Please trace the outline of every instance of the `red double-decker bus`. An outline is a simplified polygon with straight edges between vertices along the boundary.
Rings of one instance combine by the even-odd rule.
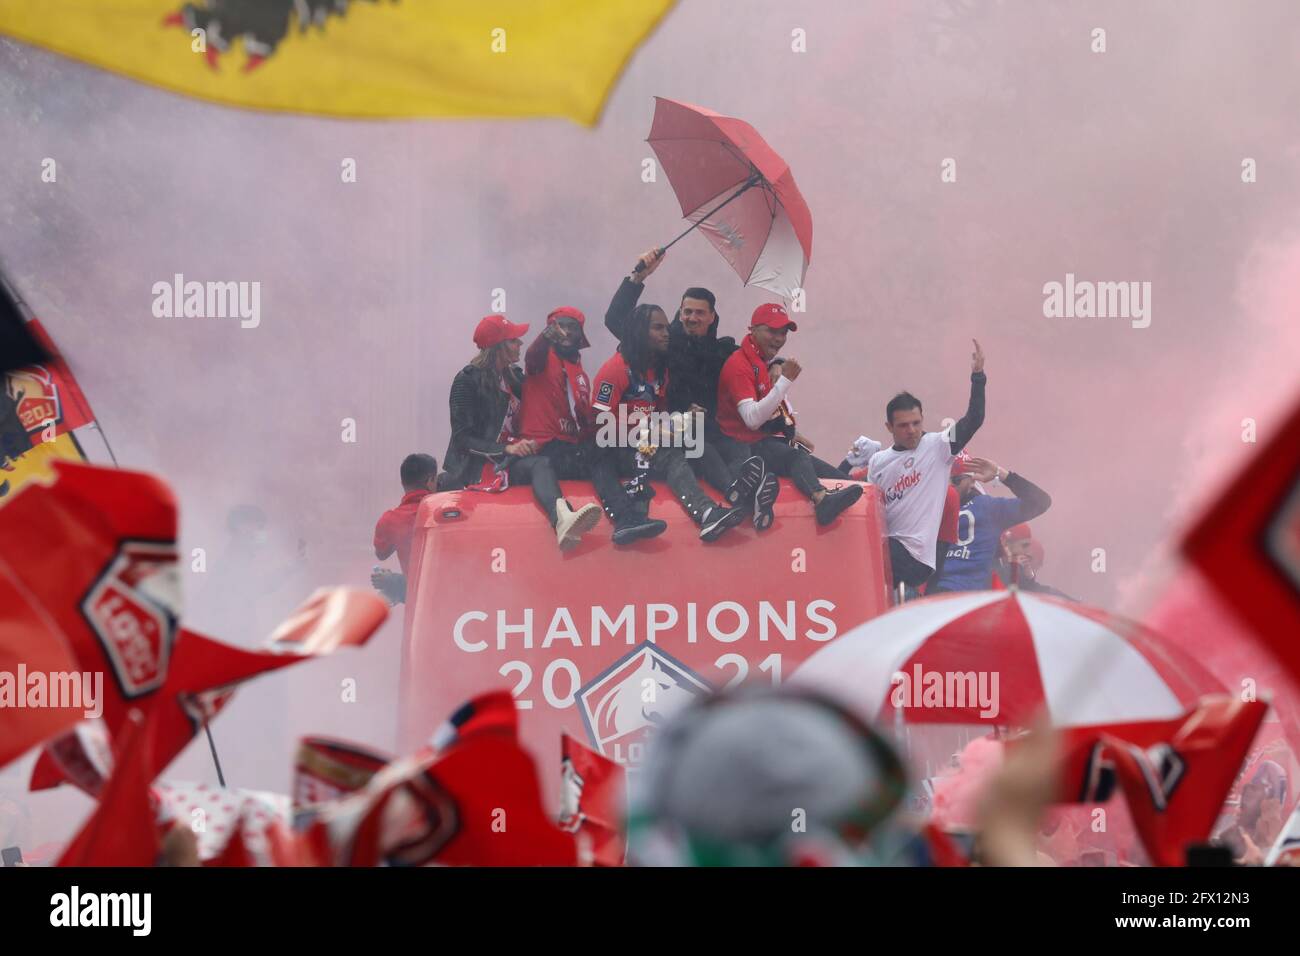
[[[562,553],[528,487],[492,494],[462,491],[429,495],[418,512],[409,573],[401,690],[401,746],[408,750],[424,742],[459,703],[489,688],[511,689],[521,711],[521,733],[548,778],[547,793],[558,794],[560,733],[564,730],[609,757],[635,768],[657,726],[695,696],[745,681],[779,682],[816,649],[890,606],[883,500],[874,487],[829,527],[818,527],[809,501],[784,480],[773,527],[759,535],[746,523],[710,545],[660,484],[650,514],[669,523],[665,534],[621,549],[612,544],[608,522],[599,526],[572,552]],[[567,482],[564,493],[575,507],[594,499],[589,483]]]

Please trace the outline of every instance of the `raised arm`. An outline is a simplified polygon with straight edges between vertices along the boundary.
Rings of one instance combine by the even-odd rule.
[[[551,342],[544,329],[525,352],[525,374],[530,375],[540,374],[546,370]]]
[[[767,395],[760,400],[746,398],[739,401],[737,406],[740,417],[748,428],[757,430],[773,416],[792,384],[792,379],[782,374]]]
[[[637,267],[623,279],[605,314],[605,324],[608,330],[621,342],[626,329],[626,324],[644,289],[644,280],[655,271],[663,259],[664,253],[656,248],[643,253],[638,259]]]
[[[633,281],[625,276],[615,293],[605,314],[605,326],[621,343],[630,317],[637,304],[644,287],[642,283]]]
[[[987,458],[970,458],[973,469],[971,473],[977,481],[986,482],[1000,480],[1015,496],[1015,500],[1000,498],[991,499],[989,504],[998,508],[997,518],[1006,527],[1031,520],[1045,513],[1051,506],[1051,498],[1044,490],[1023,477],[1000,466]]]
[[[1000,479],[1019,501],[1019,515],[1016,523],[1027,522],[1045,513],[1050,507],[1052,502],[1050,496],[1041,488],[1018,474],[1011,472],[1005,472],[1005,476]]]
[[[977,340],[972,340],[975,347],[972,357],[971,388],[967,411],[963,417],[957,421],[954,430],[954,436],[950,442],[950,448],[954,455],[960,452],[983,424],[985,411],[985,387],[987,380],[984,370],[984,354]]]

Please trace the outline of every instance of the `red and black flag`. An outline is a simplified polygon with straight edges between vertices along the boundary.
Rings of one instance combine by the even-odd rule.
[[[1150,857],[1158,866],[1184,866],[1187,846],[1207,840],[1269,705],[1220,696],[1208,697],[1191,713],[1173,720],[1073,727],[1061,730],[1063,761],[1058,798],[1061,802],[1105,802],[1117,791],[1123,793],[1135,826]]]

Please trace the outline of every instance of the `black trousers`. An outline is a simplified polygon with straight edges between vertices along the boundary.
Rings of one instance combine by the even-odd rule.
[[[851,480],[850,477],[846,471],[832,464],[813,455],[812,460],[816,474],[819,479],[826,479]]]
[[[726,439],[712,420],[707,420],[700,449],[701,454],[696,458],[687,457],[687,461],[697,478],[708,483],[724,496],[737,476],[739,461],[731,462],[721,453],[719,439]]]
[[[511,484],[531,484],[534,496],[547,515],[551,525],[555,526],[557,519],[556,504],[563,496],[557,480],[587,479],[590,475],[589,450],[583,445],[553,439],[542,447],[538,454],[516,459],[508,470]]]
[[[900,582],[912,588],[918,587],[931,577],[935,570],[916,559],[897,538],[890,537],[888,541],[893,577],[893,586],[895,590]]]
[[[768,470],[778,475],[790,477],[801,492],[810,497],[817,492],[825,490],[819,480],[817,468],[811,455],[779,438],[769,437],[754,443],[743,443],[724,435],[714,442],[721,456],[733,466],[753,455],[763,458]],[[845,477],[831,466],[827,466],[840,478]]]
[[[638,472],[635,449],[621,447],[602,448],[592,447],[591,481],[609,516],[617,522],[622,518],[645,514],[645,502],[638,503],[628,496],[619,478],[635,476]],[[659,447],[650,459],[649,477],[666,481],[673,494],[698,524],[704,513],[716,503],[703,492],[681,448]]]

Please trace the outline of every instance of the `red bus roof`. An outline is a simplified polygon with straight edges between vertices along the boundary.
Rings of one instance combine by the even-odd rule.
[[[820,646],[889,607],[883,500],[873,488],[829,527],[817,526],[810,502],[784,479],[773,527],[760,535],[747,523],[706,545],[665,486],[657,484],[650,514],[670,524],[664,535],[617,549],[610,539],[612,524],[603,520],[574,551],[563,553],[528,487],[498,493],[446,492],[425,498],[418,513],[410,560],[401,688],[401,746],[405,752],[422,744],[457,705],[492,687],[512,690],[519,707],[522,739],[538,759],[549,797],[558,799],[560,735],[564,730],[610,758],[635,766],[656,726],[696,695],[747,680],[778,682]],[[565,494],[575,508],[595,499],[587,482],[565,482]]]

